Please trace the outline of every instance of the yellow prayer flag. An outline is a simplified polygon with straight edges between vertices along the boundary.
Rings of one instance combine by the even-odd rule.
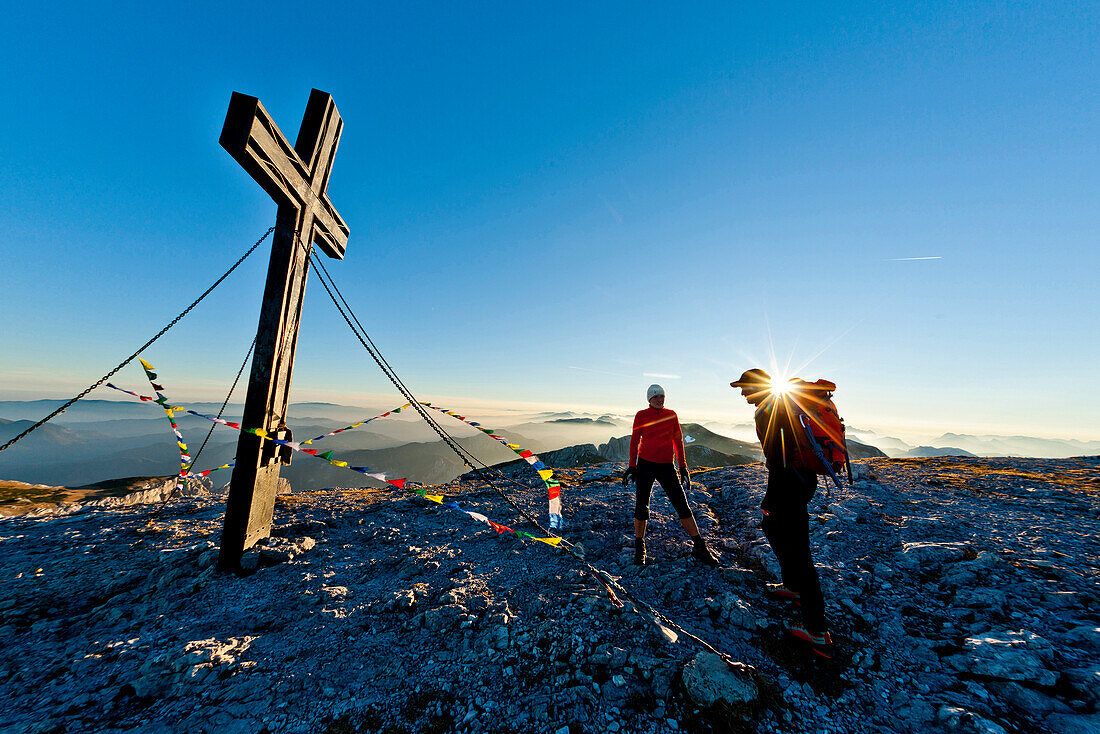
[[[348,463],[344,461],[336,460],[330,460],[329,464],[336,466],[343,467],[347,467]]]
[[[550,479],[553,475],[553,471],[550,469],[541,469],[543,470],[538,470],[538,474],[542,479],[546,480]]]
[[[253,431],[254,435],[256,435],[262,438],[267,436],[267,434],[266,430],[258,428]]]
[[[143,359],[139,357],[139,360],[144,368],[147,370],[154,370],[154,367]]]
[[[519,445],[508,443],[510,444],[506,444],[507,448],[515,450],[520,449]]]
[[[540,538],[538,537],[530,536],[530,538],[537,541],[542,542],[555,547],[559,545],[563,538],[559,537]]]
[[[424,494],[423,496],[427,499],[437,503],[441,504],[445,496],[439,495]]]

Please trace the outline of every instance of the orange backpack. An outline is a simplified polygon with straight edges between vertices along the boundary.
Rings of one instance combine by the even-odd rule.
[[[835,477],[846,465],[848,458],[844,436],[845,428],[831,397],[836,385],[830,381],[821,379],[813,383],[798,380],[790,391],[794,403],[799,409],[797,418],[822,453],[819,457],[813,446],[799,449],[792,461],[796,466],[821,474]]]

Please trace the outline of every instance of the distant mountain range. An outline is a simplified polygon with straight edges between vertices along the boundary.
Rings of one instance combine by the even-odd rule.
[[[164,476],[179,471],[178,449],[160,407],[136,402],[85,399],[0,454],[0,478],[56,486],[77,486],[128,476]],[[366,466],[424,483],[446,482],[468,469],[411,410],[402,415],[372,422],[358,429],[328,437],[318,444],[353,465]],[[628,417],[564,412],[548,412],[495,418],[484,422],[510,441],[543,456],[565,449],[558,461],[579,461],[582,455],[618,462],[627,460],[630,422]],[[897,457],[1030,455],[1043,457],[1100,454],[1100,441],[1086,441],[946,433],[918,447],[868,430],[850,428],[848,445],[853,459],[881,456]],[[724,466],[763,460],[758,443],[734,439],[694,422],[683,425],[689,461],[692,466]],[[295,403],[291,407],[295,441],[317,437],[396,406],[375,409],[322,403]],[[299,453],[283,474],[297,490],[365,483],[362,478]],[[62,404],[59,400],[0,401],[0,443],[7,441]],[[487,465],[515,460],[514,454],[457,420],[439,414],[440,425]],[[238,433],[219,425],[200,457],[197,469],[212,468],[233,460]],[[196,416],[181,414],[176,419],[193,455],[205,440],[212,423]],[[216,415],[221,404],[193,405],[196,410]],[[230,406],[225,417],[239,420],[240,406]],[[211,477],[217,484],[229,481],[229,470]]]
[[[690,448],[695,445],[703,446],[726,455],[749,457],[753,462],[762,460],[763,454],[759,444],[742,441],[719,435],[696,423],[684,423],[682,427],[684,437],[685,447],[690,453]]]
[[[1013,457],[1064,458],[1076,456],[1100,454],[1100,441],[1084,441],[1073,439],[1054,439],[1025,436],[977,435],[953,433],[945,433],[929,440],[924,445],[916,446],[894,437],[879,435],[872,430],[849,428],[848,435],[857,437],[860,442],[878,447],[891,457],[917,457],[939,455],[956,455],[988,457]],[[933,454],[928,452],[938,449],[948,453]]]
[[[960,456],[973,457],[976,455],[964,450],[951,447],[941,447],[919,446],[905,452],[896,458],[923,458],[953,456]]]
[[[1022,456],[1065,457],[1100,453],[1100,441],[1082,441],[1071,439],[1050,439],[1022,436],[974,435],[946,433],[928,443],[935,447],[952,446],[966,450],[978,456]]]
[[[545,421],[548,423],[564,423],[590,425],[602,425],[613,426],[617,425],[617,421],[612,416],[602,416],[598,418],[561,418]]]

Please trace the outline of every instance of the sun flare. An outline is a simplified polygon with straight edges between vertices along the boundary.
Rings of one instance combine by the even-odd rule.
[[[785,378],[773,378],[768,391],[775,396],[782,396],[787,394],[792,389],[793,385]]]

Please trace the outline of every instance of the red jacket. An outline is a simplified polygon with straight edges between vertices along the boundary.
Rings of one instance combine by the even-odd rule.
[[[649,407],[638,412],[634,420],[630,446],[629,466],[635,468],[638,458],[657,463],[672,463],[674,458],[678,459],[678,464],[682,466],[686,465],[685,452],[682,432],[676,413],[669,409],[656,409]]]

